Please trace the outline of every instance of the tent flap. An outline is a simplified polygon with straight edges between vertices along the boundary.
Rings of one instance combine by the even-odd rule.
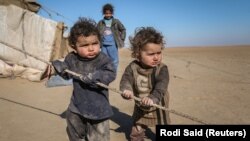
[[[49,64],[45,62],[49,62],[52,60],[59,59],[65,55],[66,46],[62,46],[66,40],[67,39],[63,38],[64,24],[62,23],[58,23],[52,20],[44,18],[34,13],[21,8],[14,5],[7,5],[9,6],[0,5],[0,13],[4,13],[0,15],[0,59],[7,61],[20,66],[37,70],[39,72],[44,72]],[[41,73],[36,73],[31,75],[37,75],[37,78],[41,79]]]

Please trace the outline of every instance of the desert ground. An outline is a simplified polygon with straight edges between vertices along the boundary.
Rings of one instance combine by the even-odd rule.
[[[250,124],[250,46],[232,46],[228,47],[204,47],[166,48],[163,53],[164,55],[163,62],[168,65],[170,76],[170,80],[168,89],[170,94],[170,109],[198,118],[210,124]],[[38,82],[32,82],[16,77],[18,78],[0,78],[0,141],[67,141],[65,114],[71,96],[72,86],[65,86],[48,88],[44,85],[46,81]],[[110,121],[111,141],[125,141],[129,136],[131,124],[131,116],[134,102],[125,100],[118,94],[110,91],[110,102],[113,108],[115,114]],[[120,55],[120,61],[117,79],[109,86],[118,89],[121,76],[125,68],[131,60],[129,49],[124,48],[119,51]],[[171,124],[200,124],[195,121],[170,113],[171,120]]]

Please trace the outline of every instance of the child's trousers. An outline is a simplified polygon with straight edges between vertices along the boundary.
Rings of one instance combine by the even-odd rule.
[[[118,51],[118,47],[117,49],[116,45],[103,45],[101,49],[101,51],[111,58],[115,67],[115,68],[117,72],[118,67],[119,59],[118,53],[119,55]]]
[[[74,113],[69,110],[67,112],[67,133],[70,141],[108,141],[110,140],[109,121],[108,119],[102,120],[93,120],[87,119],[78,114]]]

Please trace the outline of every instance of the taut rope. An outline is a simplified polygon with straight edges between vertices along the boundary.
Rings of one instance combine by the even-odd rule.
[[[181,116],[188,119],[198,122],[202,124],[203,124],[207,125],[208,123],[195,117],[182,113],[172,109],[166,108],[160,105],[154,104],[151,106],[158,108],[162,110],[164,110],[171,113],[175,114],[179,116]],[[96,83],[98,85],[102,87],[110,90],[116,93],[121,94],[122,94],[122,91],[116,89],[108,86],[102,83],[98,83],[100,82]],[[64,71],[72,75],[79,77],[81,80],[82,76],[83,75],[74,72],[67,69]],[[133,96],[132,98],[137,101],[141,101],[141,98],[140,98]]]
[[[166,108],[162,106],[155,104],[151,105],[162,110],[164,110],[168,112],[172,113],[185,118],[189,119],[193,121],[195,121],[199,123],[207,125],[208,123],[195,117],[191,116],[187,114],[182,113],[172,109]],[[51,63],[40,58],[24,51],[13,46],[7,43],[3,42],[0,39],[0,43],[4,44],[11,48],[19,51],[34,58],[39,60],[45,63],[50,65]],[[102,87],[110,90],[116,93],[121,94],[122,94],[122,92],[114,88],[108,86],[102,83],[98,83],[100,82],[96,83],[98,85]],[[76,76],[80,78],[82,78],[82,75],[74,72],[67,69],[64,71],[72,75]],[[137,101],[141,101],[141,99],[137,97],[133,96],[132,98]]]

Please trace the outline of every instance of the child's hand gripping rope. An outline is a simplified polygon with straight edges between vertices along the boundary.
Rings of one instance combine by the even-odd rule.
[[[71,71],[72,73],[67,72],[69,71],[69,70],[66,64],[64,64],[66,63],[58,60],[56,60],[52,62],[52,64],[55,70],[58,74],[62,74],[67,73],[72,76],[72,78],[78,79],[82,81],[83,83],[88,84],[93,84],[94,82],[93,78],[93,74],[91,73],[86,73],[82,74],[74,73]]]

